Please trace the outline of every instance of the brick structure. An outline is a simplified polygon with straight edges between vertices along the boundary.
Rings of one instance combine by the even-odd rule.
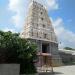
[[[48,13],[45,7],[39,3],[35,1],[33,1],[30,3],[29,10],[25,23],[23,31],[20,35],[22,38],[28,39],[36,43],[38,47],[38,51],[36,52],[44,53],[48,53],[52,55],[52,62],[53,66],[57,66],[61,65],[61,60],[58,53],[58,44],[56,36],[53,28],[52,25],[51,21],[48,15]],[[46,60],[42,59],[43,62],[46,63],[44,61]]]

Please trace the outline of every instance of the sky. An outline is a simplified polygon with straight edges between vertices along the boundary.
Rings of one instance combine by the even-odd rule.
[[[52,24],[53,26],[58,39],[59,47],[60,48],[66,47],[66,46],[70,47],[75,48],[75,0],[35,0],[37,1],[45,6],[46,6],[47,10],[48,10],[48,14],[52,22]],[[24,22],[25,24],[25,19],[27,14],[29,3],[31,0],[0,0],[0,30],[6,31],[10,31],[9,30],[13,32],[21,32],[23,28]]]

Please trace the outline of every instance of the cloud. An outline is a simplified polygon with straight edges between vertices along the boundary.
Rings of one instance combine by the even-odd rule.
[[[57,10],[59,7],[58,0],[34,0],[46,6],[48,10]]]
[[[27,12],[28,2],[27,0],[9,0],[8,9],[14,13],[14,15],[12,15],[11,19],[13,24],[14,24],[16,28],[21,29],[23,25],[25,18]]]
[[[56,0],[46,0],[48,9],[51,10],[57,10],[59,7],[58,1]]]
[[[66,47],[64,46],[69,46],[75,48],[75,33],[73,33],[73,32],[69,30],[64,27],[64,22],[62,18],[58,18],[54,21],[52,20],[53,25],[55,29],[56,34],[58,38],[60,45],[59,44],[60,48]],[[60,44],[60,42],[61,42],[61,43]]]
[[[22,28],[25,21],[24,21],[27,14],[28,8],[28,4],[29,6],[28,2],[29,4],[28,0],[9,0],[9,5],[8,3],[9,10],[13,12],[14,14],[11,18],[14,25],[15,25],[16,29],[21,29]],[[52,22],[55,29],[56,34],[58,37],[59,42],[60,42],[62,43],[58,46],[62,47],[66,46],[70,46],[74,47],[75,43],[75,33],[73,33],[73,32],[69,30],[64,27],[64,23],[62,18],[58,18],[55,20],[52,19]],[[34,0],[37,1],[42,4],[45,5],[49,12],[50,9],[50,11],[57,10],[59,9],[59,5],[58,0]],[[15,31],[11,29],[6,29],[4,30],[8,30]]]
[[[12,22],[15,26],[16,28],[21,29],[22,28],[25,21],[24,22],[26,15],[26,14],[28,10],[29,1],[27,0],[7,0],[9,1],[8,8],[8,9],[14,13],[14,14],[11,18]],[[34,0],[46,6],[48,10],[54,10],[58,9],[58,5],[57,0]]]
[[[7,27],[1,30],[5,31],[4,32],[10,31],[14,33],[16,32],[15,29],[7,28]]]

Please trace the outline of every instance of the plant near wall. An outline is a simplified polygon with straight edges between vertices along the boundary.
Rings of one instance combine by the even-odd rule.
[[[16,63],[17,61],[16,62],[17,58],[17,51],[16,47],[14,47],[18,45],[17,44],[15,45],[15,43],[17,43],[18,38],[18,34],[17,33],[13,33],[9,31],[10,32],[4,32],[0,31],[0,63]],[[16,34],[16,35],[15,36],[15,34]]]
[[[27,40],[20,38],[18,33],[13,33],[9,31],[10,32],[4,32],[0,31],[0,63],[20,63],[21,67],[20,71],[22,74],[27,73],[35,73],[36,71],[33,61],[35,59],[36,59],[37,56],[36,55],[37,46],[33,43],[28,40]]]
[[[20,42],[20,46],[22,46],[19,48],[22,48],[18,50],[19,59],[22,61],[20,61],[21,65],[21,71],[20,69],[21,73],[27,73],[25,74],[31,73],[35,73],[36,71],[33,61],[37,56],[36,55],[36,49],[37,51],[36,47],[37,48],[35,44],[27,40],[24,41],[24,39],[20,40],[23,42]]]

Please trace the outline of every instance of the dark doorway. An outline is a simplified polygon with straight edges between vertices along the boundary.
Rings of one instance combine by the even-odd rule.
[[[49,51],[49,44],[47,43],[43,43],[42,46],[42,53],[48,53]],[[41,61],[43,61],[43,65],[48,65],[48,57],[47,56],[43,56],[43,60]]]
[[[48,53],[48,49],[49,45],[47,44],[42,44],[42,53]]]

